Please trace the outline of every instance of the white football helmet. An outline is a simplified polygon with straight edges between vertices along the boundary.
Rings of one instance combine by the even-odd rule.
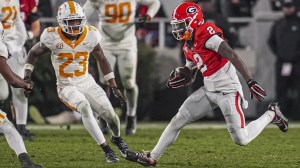
[[[81,6],[77,3],[73,1],[70,0],[64,3],[58,8],[57,19],[59,26],[61,26],[63,31],[68,34],[73,35],[77,35],[82,33],[84,29],[83,29],[86,22],[86,17]],[[69,21],[73,21],[75,20],[79,20],[80,22],[80,24],[73,26],[75,25],[69,25]]]

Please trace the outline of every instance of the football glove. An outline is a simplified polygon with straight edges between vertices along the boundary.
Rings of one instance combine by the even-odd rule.
[[[143,15],[139,15],[138,22],[138,27],[142,28],[145,27],[146,23],[149,23],[151,19],[151,17],[147,14]]]
[[[265,97],[267,95],[264,89],[262,89],[262,87],[254,80],[252,79],[247,82],[250,92],[250,98],[253,99],[253,97],[256,97],[257,100],[261,102]]]
[[[28,98],[30,95],[32,91],[34,84],[34,82],[32,81],[30,76],[25,76],[23,80],[28,84],[29,84],[27,88],[23,88],[25,89],[24,92],[25,97]]]
[[[118,87],[111,87],[113,94],[117,99],[119,99],[121,106],[124,106],[126,102],[126,101],[124,97]]]
[[[168,86],[166,87],[173,88],[178,88],[186,85],[190,83],[192,78],[192,76],[188,75],[186,74],[188,73],[183,73],[183,71],[180,71],[184,69],[183,67],[179,67],[175,69],[170,73],[170,76],[168,80],[166,85]]]

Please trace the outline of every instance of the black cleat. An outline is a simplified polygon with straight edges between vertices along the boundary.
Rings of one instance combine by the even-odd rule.
[[[17,130],[20,134],[21,135],[23,140],[31,140],[29,141],[33,140],[33,134],[31,133],[30,132],[26,127],[25,125],[17,125]]]
[[[126,117],[126,121],[125,134],[128,135],[134,135],[136,132],[136,121],[137,123],[136,118],[136,116],[132,117],[133,116],[128,116]]]
[[[112,150],[108,151],[110,152],[105,153],[106,160],[108,163],[112,163],[120,161],[119,160],[116,155],[116,153]]]
[[[134,158],[134,161],[144,166],[154,166],[152,167],[156,166],[157,162],[158,161],[153,160],[150,156],[150,153],[149,152],[145,152],[141,153],[138,152],[136,153],[135,154],[135,156],[133,156],[134,154],[131,154],[130,154],[132,158]]]
[[[21,164],[22,168],[45,168],[41,165],[37,164],[30,161],[31,162],[22,162]]]
[[[126,159],[127,159],[127,151],[129,151],[129,148],[125,142],[121,137],[117,137],[111,136],[111,137],[110,139],[113,144],[118,147],[119,150],[122,156]]]
[[[280,110],[280,109],[277,102],[276,103],[272,103],[268,106],[268,110],[270,111],[274,111],[275,113],[275,115],[272,121],[270,122],[272,123],[279,127],[279,129],[283,132],[287,132],[288,130],[288,119],[284,116]]]

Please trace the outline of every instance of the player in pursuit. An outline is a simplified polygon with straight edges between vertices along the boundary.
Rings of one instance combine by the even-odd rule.
[[[104,53],[113,69],[114,71],[116,63],[117,63],[122,84],[125,89],[125,97],[127,102],[126,123],[125,134],[130,135],[135,134],[136,130],[136,112],[138,96],[138,87],[136,83],[137,59],[137,40],[135,34],[135,20],[136,10],[138,3],[144,4],[149,7],[146,15],[139,16],[139,22],[146,23],[150,22],[151,18],[156,14],[160,7],[160,0],[87,0],[84,6],[84,11],[88,19],[92,15],[96,14],[100,22],[98,28],[103,38],[104,39],[100,43]],[[100,70],[100,83],[107,84],[103,77],[103,74]]]
[[[25,50],[23,50],[23,47],[27,38],[26,28],[21,18],[20,13],[20,5],[19,0],[2,0],[0,4],[0,20],[4,28],[3,41],[7,47],[9,56],[7,63],[15,74],[22,78],[24,77],[24,67],[26,56]],[[16,115],[16,127],[18,131],[22,136],[24,140],[31,140],[32,136],[26,128],[28,111],[28,101],[23,92],[23,88],[15,88],[11,87],[12,95],[12,101]],[[4,79],[0,76],[0,88],[1,86],[0,99],[2,100],[7,98],[9,91],[6,83]]]
[[[17,155],[21,163],[21,167],[24,168],[43,168],[43,166],[36,164],[32,162],[28,154],[21,136],[11,122],[7,118],[5,113],[0,109],[0,133],[3,133],[9,145],[14,151]],[[2,39],[3,29],[1,21],[0,24],[0,73],[3,77],[12,87],[25,89],[29,92],[31,91],[33,87],[33,83],[27,83],[21,78],[13,72],[9,66],[6,61],[8,57],[8,51],[6,46],[2,41]]]
[[[158,142],[154,148],[150,153],[136,153],[136,159],[135,161],[145,166],[155,166],[157,162],[170,144],[174,143],[183,127],[192,122],[201,119],[216,107],[220,107],[224,116],[230,136],[235,143],[242,146],[246,145],[258,136],[261,132],[270,122],[278,126],[282,132],[288,131],[288,120],[284,117],[276,103],[271,103],[266,111],[262,116],[246,125],[243,112],[243,108],[247,108],[247,102],[244,98],[241,85],[236,72],[236,68],[247,82],[251,94],[251,98],[255,97],[260,101],[265,98],[266,94],[262,88],[252,77],[245,64],[224,40],[222,32],[214,23],[204,22],[201,8],[197,4],[190,2],[184,2],[176,7],[172,15],[171,25],[173,34],[177,40],[185,40],[183,51],[186,57],[186,63],[185,67],[176,68],[171,74],[167,84],[171,88],[175,88],[183,86],[192,82],[192,67],[197,66],[204,76],[204,86],[197,90],[187,98],[162,134]]]
[[[59,98],[72,109],[81,113],[84,126],[89,133],[105,153],[107,162],[117,162],[118,158],[112,149],[106,144],[105,139],[93,115],[93,110],[108,123],[112,133],[111,142],[118,147],[123,157],[126,157],[128,147],[120,136],[120,122],[118,117],[115,113],[111,104],[102,88],[97,84],[91,75],[87,72],[89,61],[89,54],[92,54],[97,60],[100,65],[101,69],[105,75],[104,77],[109,83],[113,93],[122,103],[125,103],[125,99],[116,85],[115,78],[110,66],[103,53],[99,43],[101,39],[99,32],[95,27],[85,25],[86,18],[81,7],[77,2],[69,1],[62,4],[58,10],[57,18],[59,26],[46,28],[42,34],[39,42],[29,51],[28,58],[25,67],[25,79],[31,82],[31,74],[34,68],[34,64],[39,56],[45,53],[50,49],[52,52],[51,57],[53,66],[55,70],[57,81],[57,89]]]

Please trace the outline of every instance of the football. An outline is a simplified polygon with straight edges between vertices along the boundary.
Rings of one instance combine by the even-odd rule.
[[[177,67],[175,70],[175,76],[181,76],[185,78],[187,80],[185,81],[190,81],[192,77],[192,72],[188,67],[184,66],[185,67]]]

